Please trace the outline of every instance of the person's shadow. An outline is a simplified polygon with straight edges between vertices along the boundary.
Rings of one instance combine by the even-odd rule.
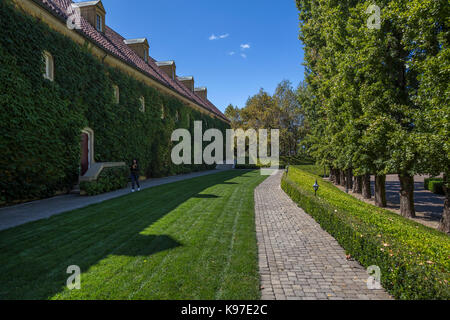
[[[223,184],[229,180],[247,173],[239,170],[234,170],[197,178],[160,186],[91,206],[38,221],[0,232],[0,299],[47,299],[64,290],[69,274],[66,273],[68,266],[78,265],[83,273],[109,256],[143,256],[148,257],[162,251],[172,250],[184,245],[168,235],[146,234],[152,225],[186,201],[192,198],[198,198],[213,201],[220,197],[209,194],[202,194],[202,191],[212,186]]]

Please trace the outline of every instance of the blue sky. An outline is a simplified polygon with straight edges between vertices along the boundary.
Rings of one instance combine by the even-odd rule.
[[[222,111],[231,103],[240,107],[244,106],[248,97],[257,93],[261,87],[272,94],[278,83],[284,79],[288,79],[296,86],[304,77],[302,44],[298,39],[298,19],[295,0],[270,1],[266,0],[230,0],[224,1],[208,0],[102,0],[107,12],[106,23],[126,38],[148,37],[150,45],[150,55],[157,60],[175,60],[177,67],[177,75],[194,75],[196,86],[206,86],[208,90],[208,98]]]

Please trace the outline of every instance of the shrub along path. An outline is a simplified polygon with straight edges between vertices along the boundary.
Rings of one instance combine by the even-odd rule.
[[[323,230],[317,222],[294,203],[284,192],[280,186],[282,171],[270,177],[255,189],[255,207],[256,225],[259,253],[259,264],[262,286],[262,299],[359,299],[387,299],[391,297],[382,290],[369,290],[366,283],[368,276],[365,269],[356,262],[347,260],[345,252],[333,237]]]
[[[260,298],[256,239],[254,219],[254,190],[266,177],[261,176],[259,171],[235,171],[229,170],[206,176],[155,187],[71,212],[65,213],[0,232],[0,299],[240,299],[256,299]],[[81,268],[81,289],[69,291],[66,287],[67,267],[76,264]]]

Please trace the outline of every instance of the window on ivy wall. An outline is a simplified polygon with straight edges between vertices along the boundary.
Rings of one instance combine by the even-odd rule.
[[[140,106],[139,110],[144,113],[145,111],[145,101],[144,97],[140,97]]]
[[[176,122],[180,121],[179,120],[179,112],[177,111],[176,110],[175,117]]]
[[[114,96],[114,100],[117,105],[120,101],[120,96],[119,87],[117,85],[113,85]]]
[[[161,107],[161,119],[164,119],[165,117],[165,112],[163,104]]]
[[[54,61],[52,56],[49,52],[45,51],[43,53],[43,57],[45,65],[45,69],[44,78],[49,79],[47,80],[53,81],[54,79]]]

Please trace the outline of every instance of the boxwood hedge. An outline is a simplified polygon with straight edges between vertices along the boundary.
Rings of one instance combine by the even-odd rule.
[[[322,226],[322,228],[331,234],[349,254],[364,266],[376,265],[380,267],[382,274],[381,283],[387,291],[397,299],[450,299],[450,237],[445,234],[402,217],[390,211],[363,202],[341,191],[332,184],[326,181],[320,180],[320,188],[316,198],[312,187],[318,176],[304,171],[297,167],[291,167],[287,176],[282,178],[282,189]]]
[[[110,68],[92,55],[87,45],[80,46],[68,38],[52,30],[45,24],[14,7],[10,0],[0,1],[0,62],[0,203],[51,196],[58,190],[68,190],[78,182],[80,155],[80,135],[83,128],[90,127],[95,133],[95,161],[100,162],[128,162],[135,158],[139,159],[144,174],[149,177],[157,177],[210,168],[206,165],[176,166],[170,160],[171,144],[170,139],[172,131],[176,128],[186,128],[193,132],[193,121],[203,121],[204,130],[212,127],[224,130],[229,126],[222,121],[212,118],[185,105],[180,101],[140,82],[116,69]],[[55,80],[51,82],[43,77],[44,70],[43,51],[49,51],[54,59]],[[113,96],[113,85],[118,85],[120,92],[120,101],[117,105]],[[146,102],[145,114],[139,111],[139,99],[142,95]],[[161,119],[163,108],[165,117]],[[176,112],[180,115],[177,121]]]
[[[127,186],[129,179],[130,173],[129,168],[125,166],[126,167],[112,167],[104,168],[99,175],[96,181],[85,181],[80,183],[80,187],[81,193],[86,195],[91,196],[112,191],[124,188]]]
[[[443,187],[444,181],[443,183],[443,178],[428,178],[424,180],[424,187],[425,189],[437,194],[444,195],[445,195]]]

